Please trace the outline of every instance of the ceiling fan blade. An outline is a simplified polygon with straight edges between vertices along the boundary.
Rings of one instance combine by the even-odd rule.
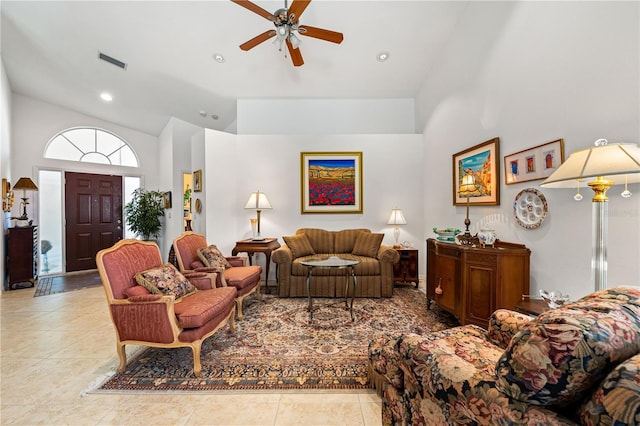
[[[287,38],[286,40],[286,44],[291,58],[294,66],[300,66],[304,64],[304,62],[299,48],[293,48],[292,44],[291,43]]]
[[[240,45],[240,48],[245,51],[249,50],[261,43],[276,35],[276,30],[269,30],[255,37]]]
[[[270,21],[275,21],[275,16],[261,7],[247,0],[230,0],[233,2],[259,15]]]
[[[343,34],[338,32],[304,25],[299,25],[298,32],[302,35],[319,39],[339,44],[343,41]]]
[[[288,10],[288,15],[294,15],[295,19],[294,18],[294,22],[297,22],[304,11],[311,1],[312,0],[293,0],[291,6]]]

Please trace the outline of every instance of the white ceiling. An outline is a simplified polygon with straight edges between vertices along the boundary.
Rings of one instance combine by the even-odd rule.
[[[229,131],[235,129],[237,99],[292,98],[299,99],[332,98],[365,99],[414,98],[455,28],[456,23],[467,5],[466,1],[349,1],[313,0],[301,17],[300,23],[344,33],[344,41],[339,45],[303,36],[301,50],[305,65],[297,67],[269,40],[246,52],[239,49],[240,44],[273,27],[271,22],[228,0],[203,1],[16,1],[1,0],[1,55],[13,91],[157,136],[172,116],[200,126]],[[284,6],[284,1],[255,0],[257,5],[272,13]],[[126,71],[97,58],[100,51],[128,64]],[[115,99],[110,104],[100,101],[101,91],[110,91]],[[382,51],[391,54],[387,62],[378,62],[375,56]],[[214,53],[221,53],[227,61],[218,64],[213,58]],[[200,111],[206,111],[207,117],[201,117]]]

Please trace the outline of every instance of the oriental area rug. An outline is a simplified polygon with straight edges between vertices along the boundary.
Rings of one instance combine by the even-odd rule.
[[[148,348],[132,359],[122,373],[115,373],[88,392],[110,392],[147,393],[151,391],[170,391],[187,392],[231,390],[301,390],[310,389],[337,390],[371,388],[367,375],[369,342],[379,335],[393,336],[405,333],[424,334],[458,325],[455,319],[435,306],[428,310],[424,292],[413,288],[395,288],[393,298],[377,299],[357,298],[354,303],[355,322],[352,321],[343,299],[314,298],[314,318],[310,325],[306,298],[280,298],[264,294],[262,301],[253,297],[245,301],[243,321],[236,321],[236,334],[231,333],[227,326],[206,340],[201,347],[202,378],[193,376],[192,353],[189,348]]]

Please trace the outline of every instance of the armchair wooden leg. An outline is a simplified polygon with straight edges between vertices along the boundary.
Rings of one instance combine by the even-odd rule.
[[[240,298],[237,298],[236,300],[237,312],[237,316],[238,320],[242,320],[243,318],[243,303],[244,297]]]
[[[193,342],[192,346],[193,356],[194,374],[197,378],[201,377],[201,368],[202,370],[200,357],[201,351],[201,346],[202,342],[203,341],[200,340]]]
[[[230,330],[233,334],[234,333],[236,332],[235,323],[235,305],[229,317],[229,324]]]
[[[126,358],[125,344],[118,342],[117,345],[117,352],[119,357],[120,363],[119,362],[118,372],[121,372],[125,370],[126,364],[127,356]]]

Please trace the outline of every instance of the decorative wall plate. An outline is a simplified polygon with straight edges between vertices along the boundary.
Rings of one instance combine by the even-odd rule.
[[[195,206],[196,211],[198,214],[202,212],[201,211],[202,208],[200,199],[196,199]]]
[[[515,198],[514,205],[514,215],[518,224],[527,229],[535,229],[539,227],[548,213],[548,205],[545,196],[538,190],[534,188],[527,188],[519,192]]]

